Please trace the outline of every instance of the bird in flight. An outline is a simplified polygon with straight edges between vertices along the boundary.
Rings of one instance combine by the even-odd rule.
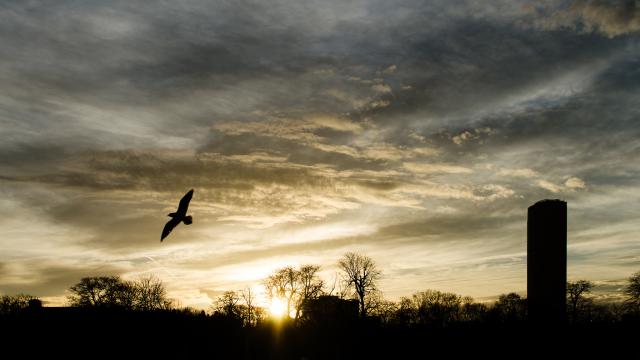
[[[187,210],[190,202],[193,195],[194,190],[192,189],[186,193],[180,201],[176,212],[170,213],[167,215],[172,218],[172,219],[167,222],[162,232],[161,239],[161,243],[170,233],[180,222],[184,222],[185,225],[190,225],[192,222],[192,216],[187,216]]]

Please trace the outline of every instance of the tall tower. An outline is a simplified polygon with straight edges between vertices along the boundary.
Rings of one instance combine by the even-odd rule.
[[[566,281],[567,215],[567,205],[565,201],[554,199],[556,200],[541,200],[528,208],[527,235],[527,296],[529,319],[534,322],[555,323],[563,322],[566,317]]]

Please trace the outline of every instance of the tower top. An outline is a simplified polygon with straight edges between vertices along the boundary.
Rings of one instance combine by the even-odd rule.
[[[541,206],[554,204],[559,205],[566,205],[566,201],[558,199],[545,199],[538,201],[529,207],[531,208]]]

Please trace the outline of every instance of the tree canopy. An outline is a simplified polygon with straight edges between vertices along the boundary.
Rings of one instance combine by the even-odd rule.
[[[88,307],[119,308],[148,311],[153,310],[166,309],[171,306],[171,302],[167,297],[165,288],[161,281],[154,277],[143,277],[136,281],[126,281],[117,276],[104,276],[100,277],[88,277],[82,278],[80,282],[70,287],[71,295],[68,297],[70,305],[76,307]]]

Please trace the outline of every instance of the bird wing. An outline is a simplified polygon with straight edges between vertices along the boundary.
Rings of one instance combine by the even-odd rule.
[[[193,195],[194,190],[192,189],[186,193],[180,201],[179,204],[178,208],[177,213],[182,215],[182,217],[186,215],[189,204]]]
[[[180,220],[176,219],[177,218],[173,218],[167,222],[164,227],[162,233],[161,238],[161,242],[162,242],[164,238],[168,236],[173,229],[180,223]]]

